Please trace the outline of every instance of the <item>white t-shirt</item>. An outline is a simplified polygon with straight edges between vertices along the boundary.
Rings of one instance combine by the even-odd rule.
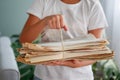
[[[75,4],[67,4],[63,2],[60,0],[35,0],[31,7],[30,8],[27,12],[28,13],[36,16],[41,19],[47,16],[53,15],[56,14],[62,14],[64,17],[65,22],[67,26],[68,27],[71,34],[75,37],[81,37],[88,34],[89,29],[90,30],[107,27],[108,26],[107,23],[106,18],[104,14],[103,10],[99,1],[95,0],[82,0],[79,2]],[[53,66],[37,65],[35,69],[35,76],[43,80],[93,80],[93,75],[91,65],[83,67],[77,68],[72,68],[64,66]],[[46,26],[45,30],[44,28],[44,35],[42,39],[42,42],[51,41],[60,41],[60,34],[59,30],[54,29],[50,29],[49,26]],[[70,38],[70,37],[63,29],[63,34],[64,40]]]

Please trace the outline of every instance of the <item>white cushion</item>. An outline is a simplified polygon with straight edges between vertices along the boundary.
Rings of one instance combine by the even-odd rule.
[[[7,37],[3,36],[5,37],[0,37],[0,72],[1,80],[14,80],[12,79],[17,80],[15,79],[19,80],[20,79],[20,75],[17,64],[15,58],[13,50],[11,47],[11,42],[9,38],[10,37]],[[12,75],[14,76],[9,76]]]

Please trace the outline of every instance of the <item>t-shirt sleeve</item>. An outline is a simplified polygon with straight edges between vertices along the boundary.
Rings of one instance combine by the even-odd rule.
[[[108,27],[108,25],[105,14],[104,13],[103,9],[100,3],[101,2],[95,2],[94,6],[92,7],[90,13],[89,18],[88,22],[89,20],[88,25],[88,30],[92,30],[95,29]]]
[[[46,0],[35,0],[28,10],[27,11],[28,14],[32,14],[32,15],[36,16],[41,19],[44,11],[45,1]]]

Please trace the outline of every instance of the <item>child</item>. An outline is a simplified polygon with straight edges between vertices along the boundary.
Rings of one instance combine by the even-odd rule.
[[[32,42],[36,39],[38,38],[39,34],[44,35],[41,40],[41,42],[45,42],[60,41],[59,30],[61,27],[63,30],[63,36],[64,40],[67,39],[71,38],[70,37],[66,32],[64,29],[66,29],[75,37],[80,37],[89,33],[92,33],[96,38],[100,38],[103,29],[108,26],[107,23],[104,13],[99,1],[95,0],[35,0],[31,7],[30,8],[27,12],[29,15],[29,17],[25,25],[21,34],[20,39],[21,43],[28,42]],[[93,80],[93,75],[91,65],[96,61],[89,60],[81,61],[74,59],[76,60],[71,60],[61,61],[57,60],[55,61],[51,61],[42,65],[38,65],[36,66],[34,76],[35,74],[35,79],[33,80]]]

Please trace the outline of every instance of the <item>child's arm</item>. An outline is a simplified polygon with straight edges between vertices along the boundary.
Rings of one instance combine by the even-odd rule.
[[[64,22],[63,16],[58,14],[49,16],[44,17],[46,18],[41,19],[31,14],[29,14],[29,17],[21,33],[20,38],[20,42],[22,43],[29,42],[30,43],[36,39],[41,32],[42,34],[43,29],[47,26],[48,26],[52,29],[59,29],[64,27],[65,26],[66,26]]]

